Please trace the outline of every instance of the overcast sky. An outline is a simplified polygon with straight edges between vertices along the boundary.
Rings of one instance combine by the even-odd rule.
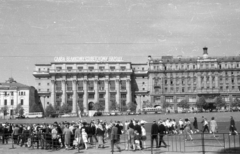
[[[201,56],[203,46],[209,47],[209,56],[218,56],[239,55],[240,43],[240,0],[0,0],[0,9],[0,82],[3,82],[11,76],[16,80],[21,83],[29,85],[35,85],[34,78],[32,74],[35,64],[52,62],[54,57],[59,56],[122,56],[125,61],[140,62],[146,62],[148,54],[154,57],[159,57],[163,55]]]

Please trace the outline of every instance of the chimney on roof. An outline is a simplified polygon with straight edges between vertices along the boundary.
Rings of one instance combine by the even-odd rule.
[[[203,58],[206,59],[208,58],[208,49],[209,48],[205,47],[203,49]]]

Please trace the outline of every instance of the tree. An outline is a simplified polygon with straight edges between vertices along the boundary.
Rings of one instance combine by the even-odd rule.
[[[62,113],[70,113],[72,110],[72,106],[67,103],[65,103],[60,107],[59,112]]]
[[[126,112],[128,109],[129,108],[125,105],[124,104],[121,108],[121,109],[122,112]]]
[[[105,103],[103,102],[96,102],[94,105],[94,109],[98,111],[103,111],[105,108]]]
[[[32,112],[43,112],[43,110],[42,106],[38,103],[33,103],[30,107],[29,111]]]
[[[5,106],[1,108],[1,112],[3,113],[4,117],[5,120],[5,116],[9,114],[8,112],[8,108],[9,107]]]
[[[162,108],[166,109],[166,108],[170,107],[170,103],[165,101],[164,100],[162,107]]]
[[[180,107],[184,109],[188,109],[190,106],[188,101],[184,99],[180,101],[177,105],[179,107]]]
[[[136,112],[137,104],[133,102],[129,102],[127,105],[127,107],[130,111],[135,112]]]
[[[215,100],[215,106],[219,109],[226,106],[226,102],[223,100],[221,96],[217,96],[217,98]]]
[[[208,105],[206,101],[204,96],[201,96],[196,103],[197,108],[200,108],[202,110],[203,109],[207,109],[208,107]]]
[[[240,100],[237,98],[235,98],[231,105],[232,108],[235,108],[240,107]]]
[[[21,116],[24,114],[24,110],[21,104],[18,104],[16,108],[15,109],[15,113]]]
[[[117,109],[117,105],[115,101],[112,101],[110,106],[110,110],[116,110]]]
[[[53,113],[55,113],[56,112],[53,107],[52,104],[50,104],[46,107],[45,112],[45,116],[48,117]]]

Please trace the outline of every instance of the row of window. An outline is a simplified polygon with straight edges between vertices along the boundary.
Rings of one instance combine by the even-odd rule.
[[[190,69],[213,69],[220,68],[218,69],[234,68],[238,68],[240,67],[239,63],[233,64],[234,63],[229,64],[225,63],[226,64],[218,64],[210,63],[212,64],[206,63],[205,64],[201,64],[197,65],[198,64],[194,65],[196,64],[190,65],[179,64],[171,65],[172,64],[167,65],[161,64],[163,65],[155,65],[153,66],[154,70],[173,70]]]
[[[12,99],[11,98],[9,106],[10,105],[14,105],[14,100]],[[4,105],[8,105],[8,100],[6,99],[4,99]],[[24,104],[24,100],[22,98],[20,101],[21,106],[22,105]]]
[[[192,87],[185,88],[187,87],[181,87],[183,88],[176,87],[176,92],[196,92],[197,88],[196,87],[190,88]],[[239,92],[240,90],[240,86],[237,87],[233,86],[232,87],[226,86],[225,89],[228,90],[232,90],[230,89],[234,90],[236,87]],[[174,92],[174,88],[173,87],[167,88],[168,87],[164,88],[164,92]],[[217,88],[213,85],[212,88],[208,86],[206,88],[202,86],[201,89],[202,90],[209,90]],[[155,88],[154,91],[156,93],[160,93],[161,87],[157,87],[159,88]],[[220,91],[224,90],[223,86],[221,86],[219,87]]]
[[[41,84],[42,83],[38,83],[39,87]],[[51,83],[47,83],[48,87],[50,84]]]
[[[94,99],[95,94],[93,93],[94,94],[90,94],[92,93],[88,94],[88,98],[90,99]],[[62,95],[56,95],[56,100],[58,101],[62,99]],[[67,94],[67,98],[68,100],[72,100],[73,95],[69,94]],[[110,94],[110,99],[115,99],[116,98],[116,94]],[[99,98],[102,99],[104,99],[105,95],[106,94],[99,94]],[[121,94],[120,98],[122,99],[126,99],[126,94]],[[79,95],[78,96],[79,99],[83,99],[83,95],[81,94]]]
[[[185,84],[186,83],[191,84],[192,82],[196,84],[197,79],[195,78],[191,79],[192,78],[187,79],[180,79],[182,80],[178,79],[175,80],[176,84],[180,84],[181,81],[181,84]],[[220,82],[225,80],[222,79],[225,79],[228,83],[228,81],[233,83],[235,82],[239,82],[240,81],[240,77],[237,78],[237,81],[233,78],[224,78],[220,77],[219,80]],[[174,80],[170,79],[171,80],[165,80],[164,83],[167,84],[172,84],[170,85],[174,84]],[[210,77],[206,77],[206,81],[208,82],[210,81],[215,82],[215,77],[211,77],[213,78],[211,80]],[[158,80],[154,80],[154,85],[157,85],[162,83]],[[205,82],[205,81],[204,77],[201,77],[201,82]]]
[[[6,92],[5,90],[4,95],[5,96],[14,96],[14,92]],[[27,93],[23,91],[19,91],[18,94],[20,96],[25,96],[26,94]]]

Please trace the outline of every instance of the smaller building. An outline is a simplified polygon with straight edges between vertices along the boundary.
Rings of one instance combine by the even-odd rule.
[[[6,106],[8,110],[8,115],[6,116],[11,116],[15,115],[15,111],[14,110],[16,109],[17,105],[21,104],[24,110],[24,113],[29,113],[30,105],[30,96],[32,92],[30,91],[35,91],[35,88],[28,86],[17,82],[12,78],[8,78],[10,79],[3,83],[0,83],[0,109],[1,109],[5,106]]]

